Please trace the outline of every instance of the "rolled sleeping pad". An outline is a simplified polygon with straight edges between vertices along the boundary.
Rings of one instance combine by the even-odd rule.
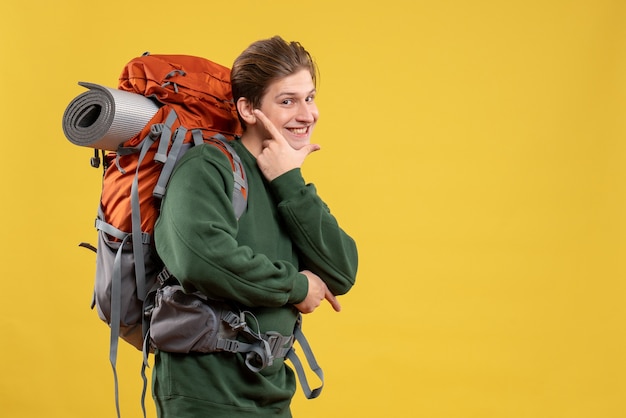
[[[132,138],[142,130],[160,108],[156,102],[142,95],[91,83],[79,82],[78,84],[89,89],[72,100],[64,112],[62,124],[65,136],[75,145],[114,151],[121,144]]]

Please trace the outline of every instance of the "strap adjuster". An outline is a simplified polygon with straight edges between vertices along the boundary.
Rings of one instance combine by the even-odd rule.
[[[217,343],[217,348],[226,351],[234,353],[238,352],[240,343],[236,340],[224,339],[219,339]]]
[[[293,335],[288,336],[284,336],[274,331],[270,331],[264,335],[263,339],[268,343],[271,354],[273,358],[281,358],[285,357],[287,353],[291,348],[295,339]]]
[[[173,277],[173,276],[169,271],[167,268],[163,268],[161,272],[157,275],[157,279],[161,285],[164,285],[167,280]]]

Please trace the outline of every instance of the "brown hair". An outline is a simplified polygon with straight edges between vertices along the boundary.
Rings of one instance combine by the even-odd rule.
[[[261,100],[270,84],[277,80],[291,75],[303,69],[309,70],[314,85],[316,85],[317,73],[318,69],[310,54],[297,42],[288,42],[278,36],[254,42],[235,59],[231,72],[231,79],[233,98],[235,103],[242,97],[248,100],[254,108],[258,108],[261,104]],[[245,130],[245,122],[240,118]]]

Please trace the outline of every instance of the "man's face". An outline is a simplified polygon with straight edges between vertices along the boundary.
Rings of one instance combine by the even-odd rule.
[[[305,69],[271,83],[262,99],[260,109],[274,125],[280,131],[292,148],[299,149],[310,143],[312,132],[319,116],[318,110],[314,100],[316,91],[309,71]]]

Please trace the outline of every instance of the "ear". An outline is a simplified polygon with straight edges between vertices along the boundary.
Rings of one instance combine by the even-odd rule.
[[[246,98],[242,97],[238,99],[237,104],[237,109],[241,117],[247,125],[251,125],[256,123],[256,117],[252,110],[254,110],[252,105]]]

